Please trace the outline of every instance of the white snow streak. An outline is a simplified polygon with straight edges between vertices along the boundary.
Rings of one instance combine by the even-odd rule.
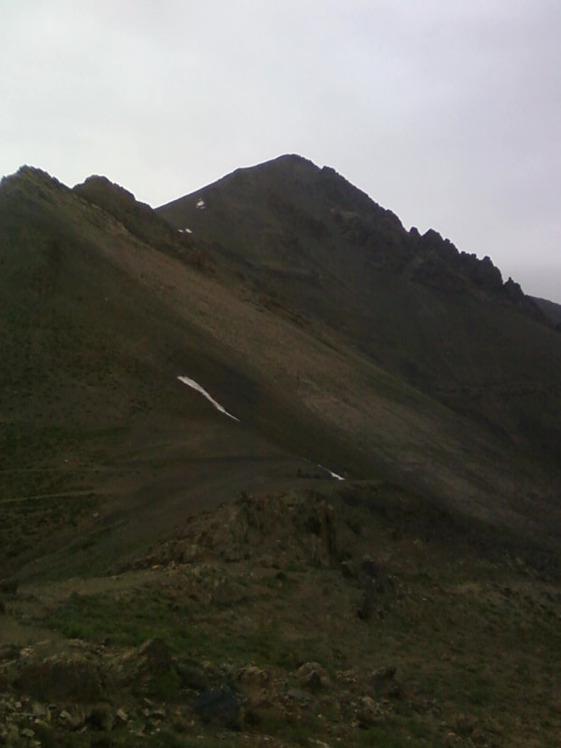
[[[226,411],[224,407],[217,402],[212,397],[204,388],[191,378],[183,376],[178,376],[178,379],[183,383],[190,387],[201,394],[219,411],[230,418],[238,422],[239,422],[239,419]],[[344,477],[332,471],[318,463],[317,466],[328,473],[334,479],[341,481],[345,481]],[[310,462],[310,459],[305,461]]]
[[[326,468],[320,464],[318,464],[318,467],[322,468],[322,469],[327,471],[331,476],[331,477],[340,481],[345,481],[345,478]]]
[[[185,384],[198,392],[211,402],[211,403],[216,409],[235,421],[239,422],[239,419],[234,416],[225,410],[225,408],[212,398],[210,394],[202,387],[198,383],[191,379],[187,377],[182,376],[178,376],[178,379]]]

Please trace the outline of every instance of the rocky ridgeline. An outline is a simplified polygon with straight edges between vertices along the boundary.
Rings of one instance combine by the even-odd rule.
[[[112,182],[105,177],[93,175],[73,188],[73,193],[111,216],[125,227],[127,231],[142,241],[173,257],[178,257],[199,269],[204,268],[208,270],[212,262],[195,244],[190,234],[185,232],[180,233],[174,229],[152,209],[149,205],[136,200],[134,195],[124,188]]]

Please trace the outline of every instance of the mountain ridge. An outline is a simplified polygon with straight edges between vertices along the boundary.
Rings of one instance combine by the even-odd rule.
[[[293,154],[281,156],[259,165],[238,169],[213,183],[181,198],[176,199],[155,209],[175,226],[182,222],[181,209],[204,197],[212,202],[219,190],[235,189],[239,194],[251,179],[255,180],[254,190],[267,190],[268,183],[274,182],[273,193],[280,194],[289,180],[292,190],[309,191],[317,189],[330,204],[329,210],[335,220],[344,226],[339,239],[349,240],[356,246],[367,244],[372,234],[387,232],[392,256],[387,251],[377,258],[380,264],[389,263],[391,268],[404,270],[407,276],[422,283],[432,283],[434,287],[455,292],[470,292],[472,285],[488,292],[502,294],[505,299],[545,322],[546,318],[523,292],[518,284],[510,278],[503,282],[500,271],[487,256],[481,259],[472,254],[459,251],[451,241],[442,237],[436,230],[430,228],[421,236],[414,226],[408,233],[395,213],[383,207],[329,166],[319,167],[303,157]],[[443,263],[453,267],[447,275],[443,270]],[[385,225],[374,226],[373,215]]]
[[[235,172],[190,195],[156,210],[177,228],[188,226],[198,240],[206,241],[209,254],[220,257],[272,304],[289,309],[294,317],[303,321],[318,319],[351,341],[375,363],[450,406],[466,410],[464,392],[474,392],[468,407],[484,420],[506,395],[490,395],[498,380],[504,382],[507,390],[523,392],[542,366],[549,390],[557,388],[550,355],[549,330],[554,326],[511,278],[503,283],[501,274],[488,257],[480,260],[459,251],[432,229],[421,236],[413,229],[407,233],[396,216],[382,208],[329,167],[320,169],[305,159],[289,156]],[[505,344],[515,326],[524,337],[517,346],[528,351],[528,358]],[[495,422],[497,427],[510,407],[507,403]],[[529,367],[531,347],[538,366]],[[478,408],[479,399],[494,399]],[[534,332],[533,321],[541,325]],[[201,200],[205,209],[196,208]],[[487,341],[485,349],[478,341]]]
[[[0,743],[69,746],[257,745],[278,748],[313,744],[471,746],[556,745],[561,724],[557,694],[560,681],[561,557],[561,336],[500,280],[492,263],[472,263],[434,232],[419,237],[343,179],[296,156],[234,177],[192,195],[173,221],[99,175],[71,189],[37,169],[25,168],[0,183]],[[421,263],[412,264],[413,243],[423,242]]]
[[[57,355],[78,357],[111,371],[123,357],[107,333],[113,331],[131,361],[120,365],[138,373],[140,413],[157,415],[155,393],[147,399],[149,371],[166,376],[165,393],[180,376],[192,377],[243,420],[299,459],[313,459],[338,472],[365,478],[380,473],[436,493],[443,502],[449,486],[476,512],[483,511],[484,495],[499,489],[486,455],[511,466],[516,454],[554,462],[561,449],[557,418],[560,394],[556,374],[561,354],[556,333],[533,316],[490,295],[438,293],[379,264],[379,260],[402,246],[407,235],[398,219],[330,169],[320,169],[307,160],[292,156],[225,177],[226,185],[241,182],[253,197],[255,180],[266,198],[240,222],[248,197],[236,186],[233,205],[215,184],[189,199],[192,215],[211,219],[229,241],[251,241],[252,262],[239,264],[238,255],[198,229],[186,235],[128,192],[97,176],[71,190],[42,172],[26,168],[4,182],[0,192],[4,237],[14,248],[21,241],[30,258],[25,270],[14,253],[6,255],[18,278],[24,279],[31,319],[39,299],[51,310],[61,303],[66,326],[83,317],[84,341],[71,334],[73,350],[62,345]],[[361,235],[341,253],[329,231],[341,223],[331,201],[343,209],[362,204],[383,222],[372,239]],[[48,341],[59,335],[59,313],[51,312],[54,328],[32,333],[40,343],[37,356],[56,372]],[[90,392],[112,404],[107,424],[127,423],[125,391],[118,400],[102,386]],[[446,259],[458,253],[434,232],[427,232],[425,241]],[[114,288],[104,301],[109,317],[96,308],[94,293],[108,281]],[[518,506],[511,520],[525,503],[523,486],[532,484],[533,466],[516,490]],[[274,198],[278,185],[305,196],[298,208],[282,193]],[[147,304],[164,323],[158,336],[149,316],[139,312]],[[53,388],[62,399],[69,385],[67,371]],[[67,411],[71,421],[82,416],[71,398]],[[122,289],[138,301],[120,308]],[[320,423],[323,431],[320,448],[310,448]],[[297,242],[292,244],[276,229],[287,226]],[[230,232],[230,213],[237,217],[238,233]],[[424,464],[430,442],[441,445]],[[480,496],[473,486],[482,481],[490,484]],[[369,263],[369,249],[377,245],[377,262]],[[95,341],[89,338],[92,320],[97,319]],[[494,265],[483,265],[498,285]],[[24,325],[25,348],[34,351]],[[77,282],[63,280],[71,269]],[[508,509],[506,498],[500,505],[499,515]],[[4,359],[18,364],[14,351]],[[467,462],[460,456],[465,449],[472,454]],[[38,397],[29,394],[31,412]],[[191,354],[183,347],[188,339],[193,346]],[[272,172],[275,189],[266,188]],[[70,385],[76,399],[81,386]],[[108,409],[98,399],[100,415]],[[299,255],[301,267],[290,264]],[[12,297],[15,310],[22,301]]]

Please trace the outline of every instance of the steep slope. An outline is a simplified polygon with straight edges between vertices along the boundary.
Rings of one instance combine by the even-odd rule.
[[[561,304],[560,304],[544,299],[533,297],[535,303],[556,327],[559,330],[561,330]]]
[[[189,228],[196,239],[207,241],[208,253],[218,254],[254,283],[255,293],[271,306],[284,307],[305,326],[320,320],[351,342],[373,362],[448,406],[485,424],[517,448],[539,455],[545,450],[556,460],[561,459],[561,433],[557,416],[561,407],[561,393],[557,373],[561,364],[561,339],[536,303],[510,279],[504,284],[500,272],[488,258],[481,260],[460,251],[433,230],[421,237],[415,228],[407,232],[394,214],[382,208],[330,168],[321,169],[298,156],[285,156],[260,166],[239,170],[212,185],[157,209],[175,228]]]
[[[0,183],[0,743],[58,745],[328,745],[555,745],[560,728],[560,475],[553,458],[559,407],[549,378],[558,364],[558,336],[503,284],[467,282],[462,294],[412,277],[407,242],[392,215],[373,207],[403,257],[371,267],[356,244],[347,243],[343,259],[333,235],[315,243],[301,224],[293,274],[276,239],[263,243],[263,267],[252,236],[271,216],[239,211],[232,235],[246,234],[248,260],[229,251],[226,220],[223,245],[171,227],[124,189],[96,176],[72,191],[38,170],[26,168]],[[442,262],[445,277],[459,278],[450,246]],[[463,380],[492,390],[492,398],[457,386]],[[295,162],[308,175],[310,164],[288,158],[287,185]],[[534,416],[536,433],[522,429],[521,417]],[[551,424],[552,440],[541,447],[539,441]],[[316,462],[347,476],[342,483]],[[520,380],[528,391],[509,390]]]
[[[354,479],[387,478],[426,501],[457,506],[464,513],[553,542],[560,525],[556,468],[543,457],[529,459],[513,442],[524,435],[487,408],[491,429],[434,399],[399,376],[396,361],[407,355],[419,369],[428,353],[440,350],[435,324],[411,327],[405,323],[419,316],[419,299],[426,300],[425,319],[435,316],[443,326],[456,310],[456,324],[467,312],[458,300],[442,299],[436,305],[431,291],[412,282],[406,291],[386,269],[384,288],[357,287],[357,305],[343,315],[350,281],[335,251],[329,284],[322,279],[314,303],[294,308],[304,297],[295,292],[289,303],[275,297],[253,274],[253,289],[237,275],[227,255],[207,263],[208,242],[169,231],[148,206],[138,206],[131,195],[99,178],[71,191],[43,173],[25,168],[0,186],[1,342],[2,492],[8,514],[2,564],[13,566],[66,545],[52,533],[57,527],[73,548],[72,563],[101,563],[170,528],[189,512],[235,498],[240,492],[278,490],[313,476],[331,479],[316,463]],[[517,347],[521,346],[520,328],[538,346],[541,335],[551,336],[551,367],[558,359],[557,337],[547,327],[498,301],[493,303],[496,338],[503,341],[510,323]],[[389,335],[383,324],[370,326],[392,307],[374,306],[375,297],[394,298],[396,320],[388,316],[389,333],[403,332],[374,355],[367,347]],[[228,418],[178,379],[181,375],[195,380],[240,421]],[[486,356],[487,337],[478,343],[463,317],[468,340],[462,344],[478,361]],[[490,324],[483,303],[473,299],[467,311],[483,331]],[[497,352],[493,364],[514,367],[518,356],[524,366],[528,355],[517,349],[504,363]],[[556,439],[556,405],[547,391],[543,397]],[[444,356],[435,356],[438,365],[426,370],[442,374]],[[362,301],[365,292],[374,305],[371,311]],[[507,415],[515,425],[518,414],[512,407]],[[548,424],[539,420],[536,427],[540,435]],[[49,516],[49,532],[44,533],[43,516]],[[397,221],[384,213],[393,232]],[[296,287],[282,278],[288,294]],[[509,391],[511,379],[498,382]]]
[[[121,223],[39,171],[26,169],[3,183],[0,192],[1,333],[0,346],[1,486],[5,512],[0,562],[20,567],[23,560],[56,547],[56,530],[82,545],[90,533],[101,539],[118,524],[120,531],[112,543],[136,543],[148,532],[171,525],[196,506],[210,506],[259,481],[295,474],[297,467],[285,453],[244,423],[238,424],[220,415],[199,395],[176,378],[186,374],[201,382],[232,410],[245,401],[244,416],[260,389],[228,362],[228,351],[218,349],[211,335],[193,325],[188,287],[178,313],[167,301],[169,285],[177,279],[173,261],[128,232]],[[176,260],[180,267],[189,276],[184,260]],[[180,256],[183,242],[176,242]]]

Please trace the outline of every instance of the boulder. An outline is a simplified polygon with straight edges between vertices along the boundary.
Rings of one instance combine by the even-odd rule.
[[[383,717],[383,712],[379,704],[370,697],[368,696],[364,696],[360,699],[357,711],[357,721],[360,728],[367,729],[380,722]]]
[[[261,688],[266,686],[270,680],[270,673],[266,670],[260,668],[254,665],[247,665],[240,669],[237,675],[237,679],[241,685],[250,688]]]
[[[160,638],[154,638],[146,642],[138,648],[136,655],[138,666],[138,674],[142,676],[146,675],[152,677],[165,674],[170,671],[173,665],[173,660],[171,652],[166,643]]]
[[[324,668],[318,662],[307,662],[300,666],[297,671],[297,676],[301,687],[313,691],[317,691],[322,689],[329,685],[329,678]]]
[[[16,681],[16,685],[20,691],[27,693],[44,702],[60,702],[91,703],[103,701],[105,689],[99,669],[94,663],[80,656],[57,655],[38,662],[34,662],[24,665]]]

